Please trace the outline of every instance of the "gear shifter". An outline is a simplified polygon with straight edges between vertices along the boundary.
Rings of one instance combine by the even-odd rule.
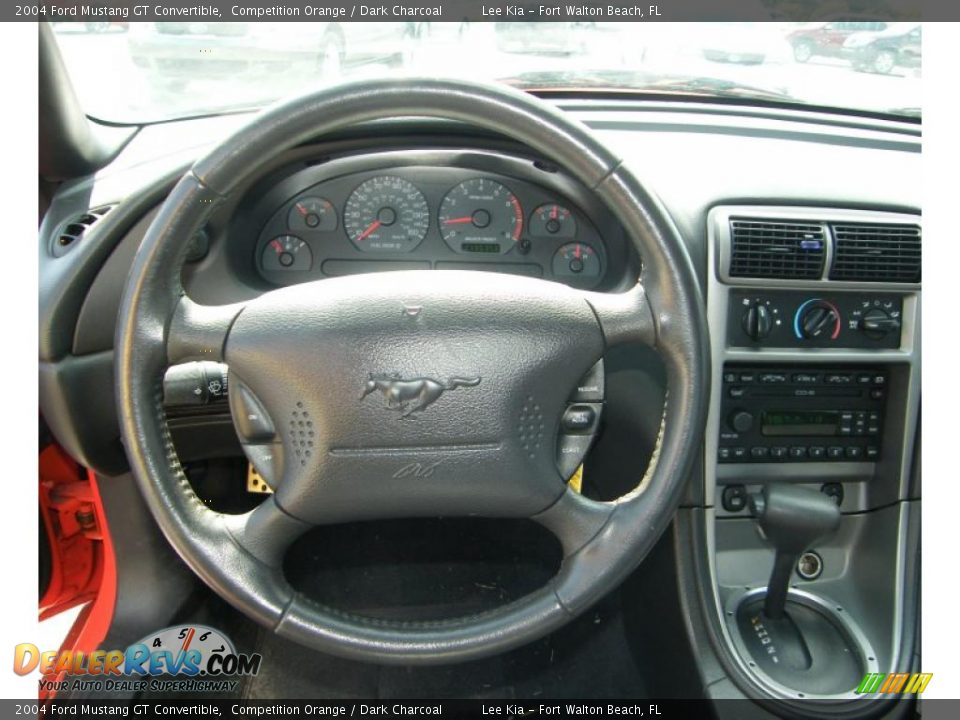
[[[773,570],[769,581],[762,614],[773,621],[783,618],[790,578],[801,554],[816,541],[837,528],[841,518],[839,509],[833,500],[820,492],[784,484],[765,485],[761,493],[750,496],[750,504],[765,538],[774,546],[776,552]]]

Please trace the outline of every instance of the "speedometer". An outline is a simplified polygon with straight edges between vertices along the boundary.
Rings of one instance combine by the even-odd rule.
[[[483,178],[475,178],[461,183],[449,191],[442,201],[439,214],[439,226],[443,238],[452,249],[458,252],[481,252],[497,254],[507,253],[519,241],[523,225],[523,213],[517,197],[500,182]]]
[[[392,176],[377,176],[362,183],[349,195],[344,212],[344,225],[349,238],[358,250],[365,252],[410,252],[422,241],[426,234],[429,222],[429,209],[423,194],[411,183],[403,178]]]

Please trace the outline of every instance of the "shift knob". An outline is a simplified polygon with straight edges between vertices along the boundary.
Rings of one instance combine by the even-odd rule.
[[[783,484],[772,484],[764,487],[761,493],[751,496],[750,503],[764,536],[777,551],[765,599],[764,614],[770,618],[779,620],[783,615],[791,573],[800,555],[819,539],[832,532],[838,527],[841,517],[839,509],[831,498],[817,491]]]

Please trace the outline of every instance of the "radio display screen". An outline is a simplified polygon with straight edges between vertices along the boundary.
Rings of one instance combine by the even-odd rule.
[[[834,436],[839,435],[840,413],[832,411],[763,411],[762,416],[761,431],[764,436]]]

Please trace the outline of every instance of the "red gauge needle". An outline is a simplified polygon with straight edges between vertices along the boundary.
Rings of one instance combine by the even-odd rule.
[[[550,215],[551,219],[556,219],[558,210],[556,205],[554,205],[551,210],[551,214]]]
[[[300,214],[305,217],[309,214],[306,208],[305,208],[300,204],[299,203],[295,206]]]
[[[575,248],[575,256],[578,260],[581,256],[581,247],[578,243]]]
[[[271,244],[271,245],[279,255],[283,250],[282,246],[278,240],[274,240]]]
[[[363,240],[380,228],[382,224],[380,220],[376,220],[368,226],[358,237],[356,241],[359,242]]]
[[[464,224],[473,222],[473,216],[466,216],[462,217],[444,220],[444,225],[455,224]]]

